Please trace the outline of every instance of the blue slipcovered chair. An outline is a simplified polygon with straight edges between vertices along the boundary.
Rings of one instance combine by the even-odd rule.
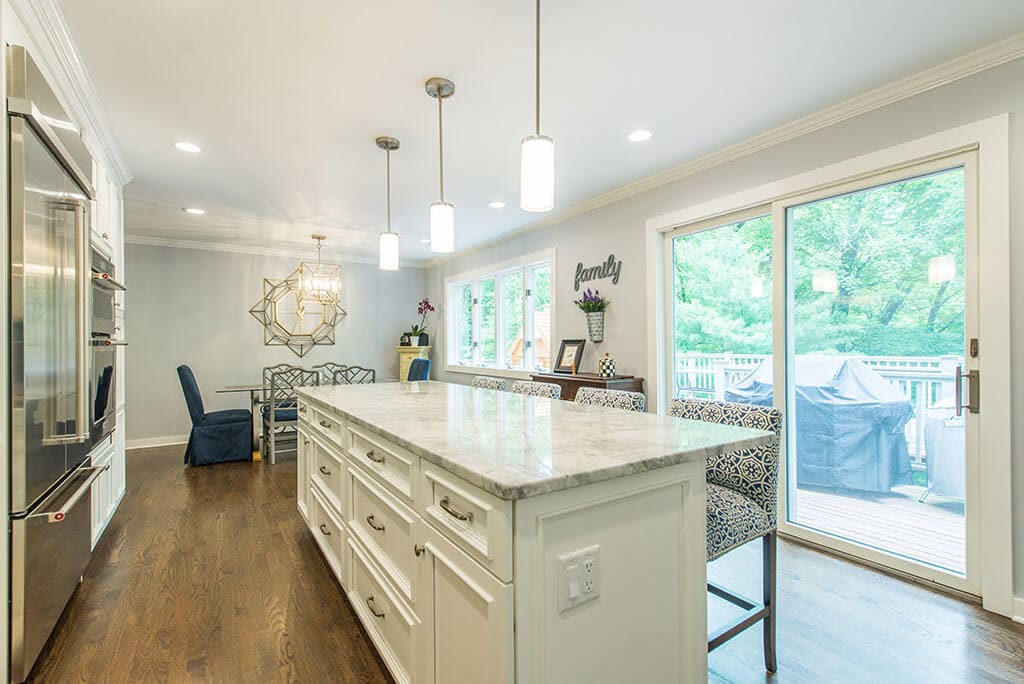
[[[670,408],[670,416],[687,419],[762,430],[774,433],[775,439],[767,445],[731,453],[709,456],[706,461],[707,498],[706,503],[706,557],[709,562],[755,539],[762,538],[762,603],[758,603],[711,582],[707,586],[709,593],[736,605],[745,612],[708,636],[709,652],[758,622],[763,624],[763,652],[766,671],[774,673],[777,669],[776,640],[777,497],[779,480],[779,447],[783,414],[776,408],[727,402],[680,398],[673,401]]]
[[[408,382],[416,382],[428,380],[429,376],[430,361],[427,359],[418,358],[412,360],[407,377]]]
[[[192,423],[192,427],[184,457],[184,462],[196,466],[232,461],[248,460],[252,459],[252,413],[246,409],[233,409],[211,412],[205,412],[199,388],[192,371],[188,365],[180,365],[177,371]]]

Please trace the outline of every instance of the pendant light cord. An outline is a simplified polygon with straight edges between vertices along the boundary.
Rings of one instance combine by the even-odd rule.
[[[540,55],[541,48],[540,39],[540,0],[536,0],[536,28],[535,59],[535,135],[540,136],[540,76],[541,78]]]
[[[391,196],[390,187],[390,149],[386,149],[386,210],[387,232],[391,234],[391,217],[390,200]]]
[[[444,204],[444,173],[443,150],[443,123],[442,104],[443,98],[439,93],[437,98],[438,102],[439,139],[439,168],[440,202]]]

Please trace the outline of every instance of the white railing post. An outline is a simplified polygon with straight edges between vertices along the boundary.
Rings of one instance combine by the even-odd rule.
[[[939,361],[940,373],[940,390],[938,400],[950,396],[955,392],[954,381],[956,367],[962,363],[962,357],[949,355],[940,357]]]
[[[725,353],[714,358],[713,372],[714,392],[714,396],[716,400],[723,400],[726,386],[726,369],[733,364],[733,353]]]

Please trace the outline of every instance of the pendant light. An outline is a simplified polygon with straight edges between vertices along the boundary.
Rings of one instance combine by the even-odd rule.
[[[522,210],[532,212],[544,212],[554,209],[554,143],[552,139],[540,134],[540,0],[536,0],[535,85],[535,133],[523,139],[521,146],[521,192],[520,205]]]
[[[316,263],[301,262],[297,270],[298,293],[299,299],[313,300],[323,304],[334,304],[341,300],[341,266],[321,263],[321,243],[327,237],[318,233],[311,236],[317,243],[317,256]]]
[[[455,84],[450,80],[444,78],[434,77],[426,81],[425,85],[426,93],[431,97],[438,100],[439,158],[439,176],[440,200],[430,205],[430,229],[431,251],[438,253],[449,253],[454,251],[454,206],[444,200],[443,137],[443,124],[442,103],[444,99],[454,95]]]
[[[377,147],[386,152],[386,231],[379,234],[379,269],[385,271],[399,271],[399,235],[391,231],[391,212],[390,201],[391,197],[390,182],[390,153],[400,148],[400,143],[398,139],[387,136],[380,136],[375,139]]]

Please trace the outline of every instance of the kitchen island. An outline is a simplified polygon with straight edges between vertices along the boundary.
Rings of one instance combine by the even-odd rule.
[[[761,445],[774,438],[770,433],[436,382],[299,388],[298,508],[389,670],[398,682],[624,682],[706,682],[706,638],[704,461],[710,455]]]

